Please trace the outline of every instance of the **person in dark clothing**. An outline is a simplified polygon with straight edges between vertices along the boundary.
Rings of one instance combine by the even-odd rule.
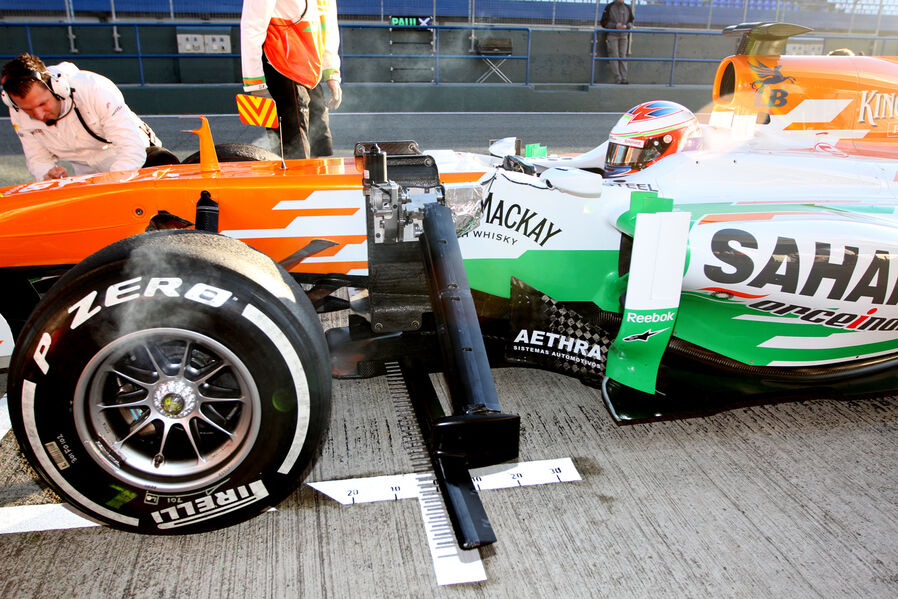
[[[329,112],[324,88],[326,84],[322,83],[309,90],[309,140],[312,157],[325,157],[333,155],[333,145],[329,122]]]
[[[321,91],[318,86],[323,80],[331,97],[315,106],[317,111],[335,110],[341,103],[339,41],[336,0],[244,0],[241,16],[241,62],[244,91],[251,94],[270,97],[275,101],[280,119],[285,155],[289,158],[311,158],[311,111],[312,95]],[[321,119],[315,117],[315,122],[321,123]]]
[[[630,40],[630,34],[627,30],[633,27],[634,18],[631,8],[622,0],[615,0],[605,6],[601,20],[602,27],[611,30],[606,35],[606,42],[608,50],[608,56],[615,58],[626,57],[629,52]],[[628,62],[620,60],[610,60],[610,64],[615,75],[617,84],[628,84]]]

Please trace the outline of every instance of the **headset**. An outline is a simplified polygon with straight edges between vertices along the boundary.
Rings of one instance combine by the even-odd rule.
[[[66,99],[71,97],[73,91],[67,78],[59,71],[55,69],[49,70],[41,72],[34,70],[28,70],[24,76],[9,77],[3,84],[3,89],[0,93],[0,98],[5,105],[18,111],[19,107],[15,103],[6,91],[6,83],[12,81],[31,80],[38,81],[47,87],[53,96],[60,100]]]

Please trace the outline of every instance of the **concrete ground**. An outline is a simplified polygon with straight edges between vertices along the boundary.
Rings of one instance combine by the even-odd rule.
[[[0,593],[4,597],[235,597],[548,597],[699,597],[888,598],[898,593],[898,493],[894,474],[898,459],[898,402],[895,398],[858,402],[818,401],[736,410],[706,418],[621,427],[612,423],[596,391],[567,378],[537,371],[515,369],[494,371],[503,408],[523,416],[521,461],[571,457],[583,481],[482,492],[481,496],[500,541],[480,552],[488,579],[484,582],[438,587],[419,510],[414,499],[344,506],[304,485],[274,511],[222,531],[181,537],[140,536],[99,527],[0,535]],[[333,421],[310,482],[411,472],[384,379],[335,384]],[[0,507],[58,501],[38,486],[8,432],[0,444]]]
[[[892,598],[898,593],[898,398],[857,401],[821,400],[737,409],[709,417],[630,426],[616,426],[602,404],[600,392],[561,376],[534,370],[508,369],[493,371],[503,409],[522,415],[521,462],[571,457],[582,481],[485,491],[481,495],[500,541],[480,551],[487,581],[438,587],[417,501],[404,500],[343,506],[304,484],[274,511],[222,531],[179,537],[140,536],[98,527],[51,530],[52,518],[37,519],[33,531],[0,535],[0,597],[248,598],[269,597],[565,597]],[[335,381],[332,423],[308,482],[406,473],[412,471],[384,377],[361,381]],[[387,115],[370,118],[372,139],[391,132],[409,133],[428,148],[427,134],[453,148],[484,150],[479,140],[514,134],[561,151],[582,151],[599,142],[617,115],[570,115],[572,121],[532,115],[480,116]],[[5,528],[24,505],[56,503],[55,496],[41,487],[19,453],[12,432],[0,437],[0,528]],[[0,121],[0,166],[13,176],[24,177],[4,125]],[[216,117],[212,125],[217,141],[251,141],[259,133],[227,126],[227,117]],[[352,146],[345,136],[358,127],[347,118],[334,121],[340,153]],[[581,147],[579,141],[601,127],[594,140]],[[5,393],[6,377],[0,374],[0,397]],[[170,145],[168,129],[156,129]]]

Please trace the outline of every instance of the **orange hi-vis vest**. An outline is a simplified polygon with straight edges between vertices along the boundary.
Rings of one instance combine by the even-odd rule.
[[[309,88],[316,86],[321,80],[340,79],[339,71],[340,63],[338,52],[339,40],[336,12],[336,2],[329,0],[244,0],[241,22],[241,56],[244,90],[249,91],[266,87],[262,65],[262,49],[273,67],[286,77]]]

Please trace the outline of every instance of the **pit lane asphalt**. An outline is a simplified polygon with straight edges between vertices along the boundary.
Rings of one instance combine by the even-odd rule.
[[[481,495],[500,542],[480,551],[488,578],[482,583],[437,587],[418,506],[411,500],[342,506],[304,484],[275,511],[222,531],[182,537],[148,537],[97,527],[0,535],[0,593],[1,597],[249,597],[572,597],[809,597],[898,597],[898,398],[851,401],[822,400],[736,409],[709,417],[621,427],[613,424],[597,391],[561,376],[534,370],[494,370],[502,408],[522,415],[521,461],[571,457],[583,481],[485,492]],[[384,378],[361,381],[335,381],[332,423],[309,482],[411,472]],[[38,485],[17,450],[12,432],[0,438],[0,508],[57,501]],[[439,126],[446,133],[477,119],[467,118]],[[16,170],[6,146],[0,145],[1,164]],[[518,130],[533,127],[531,115],[518,119]],[[218,142],[244,140],[216,134]],[[5,392],[6,378],[0,374],[0,396]],[[455,143],[455,149],[484,150]],[[551,142],[522,134],[526,141]],[[435,129],[434,118],[420,121]],[[340,324],[333,316],[325,324]]]
[[[358,141],[416,140],[422,149],[450,149],[483,153],[487,152],[489,140],[517,135],[525,144],[538,143],[547,146],[551,153],[567,154],[585,152],[604,142],[619,113],[585,113],[335,113],[330,116],[335,155],[349,156]],[[198,150],[197,136],[192,133],[182,131],[199,127],[199,121],[196,117],[146,116],[145,120],[161,139],[164,145],[182,159]],[[7,117],[0,119],[0,187],[30,181],[18,141]],[[268,140],[263,129],[242,124],[235,115],[214,115],[208,117],[215,143],[248,143],[269,148]]]

